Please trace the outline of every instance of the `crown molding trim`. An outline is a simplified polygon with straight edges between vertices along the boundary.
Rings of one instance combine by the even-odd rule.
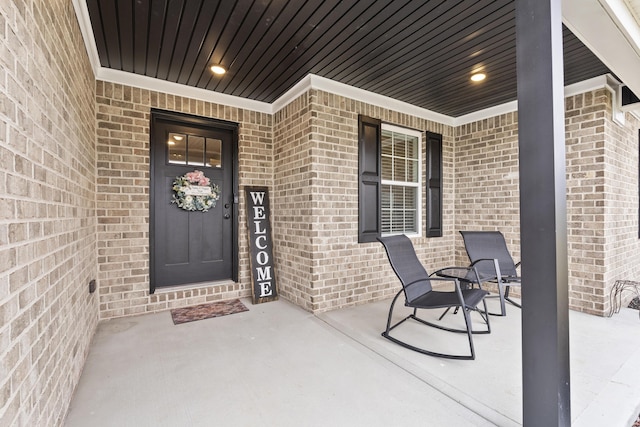
[[[272,104],[220,93],[213,91],[194,87],[127,72],[100,67],[95,74],[97,80],[101,80],[112,83],[121,84],[183,97],[235,107],[258,112],[272,114],[273,110]]]

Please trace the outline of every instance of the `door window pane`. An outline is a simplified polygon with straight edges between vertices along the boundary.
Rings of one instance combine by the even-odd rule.
[[[196,166],[204,166],[205,137],[189,135],[188,138],[188,164]]]
[[[169,156],[168,162],[172,164],[186,164],[187,160],[186,155],[186,146],[187,140],[186,135],[177,133],[169,133],[168,142],[167,140]]]
[[[205,166],[210,167],[221,168],[221,162],[222,142],[220,139],[206,138],[206,161]]]

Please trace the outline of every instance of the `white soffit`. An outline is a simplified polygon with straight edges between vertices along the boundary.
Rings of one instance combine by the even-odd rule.
[[[563,22],[592,52],[636,94],[640,94],[640,26],[629,7],[629,3],[638,6],[639,0],[563,0]]]

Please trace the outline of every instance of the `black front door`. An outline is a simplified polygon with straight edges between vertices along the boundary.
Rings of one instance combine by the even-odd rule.
[[[237,278],[236,253],[237,195],[236,173],[237,125],[215,120],[152,110],[151,141],[151,196],[150,241],[151,263],[150,270],[151,292],[161,287]],[[181,194],[174,190],[176,179],[185,176],[191,178],[200,176],[200,181],[178,187],[186,190]],[[212,203],[216,193],[220,195],[214,206],[205,204],[208,199]]]

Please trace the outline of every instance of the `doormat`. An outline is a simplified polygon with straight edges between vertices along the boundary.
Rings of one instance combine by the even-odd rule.
[[[640,298],[636,297],[629,303],[628,308],[637,309],[635,310],[640,310]]]
[[[172,309],[171,313],[174,324],[175,325],[200,320],[228,315],[248,311],[248,308],[238,299],[233,299],[235,300],[224,301],[198,305],[184,308]]]

